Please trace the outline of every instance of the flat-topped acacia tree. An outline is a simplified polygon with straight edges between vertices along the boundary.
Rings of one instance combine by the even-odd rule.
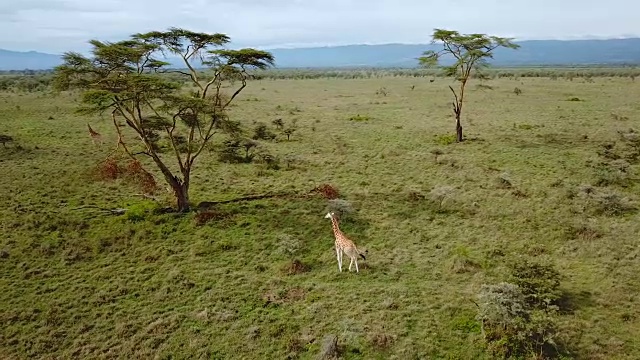
[[[86,113],[97,113],[110,112],[114,128],[118,136],[118,148],[122,148],[128,156],[135,160],[141,156],[150,158],[173,191],[179,212],[190,210],[189,193],[191,173],[196,160],[216,133],[238,131],[237,123],[229,120],[227,108],[247,85],[251,69],[264,69],[274,64],[274,57],[268,52],[249,48],[238,50],[230,50],[223,47],[231,40],[227,35],[200,33],[178,28],[171,28],[167,31],[135,34],[127,40],[111,43],[92,40],[92,57],[86,57],[78,53],[70,52],[64,54],[64,63],[56,68],[54,83],[59,90],[80,89],[82,93],[82,105],[78,111]],[[176,56],[184,63],[184,70],[172,69],[169,63],[161,60],[167,53]],[[159,143],[164,138],[174,156],[167,158],[161,156]],[[169,72],[185,78],[182,82],[172,81],[170,77],[162,74]],[[121,129],[122,122],[133,131],[134,137],[126,136]],[[196,88],[185,92],[181,84],[185,81]],[[206,66],[206,71],[200,71],[194,64],[197,60]],[[175,166],[168,166],[171,157],[176,162]]]
[[[443,48],[438,51],[428,50],[419,59],[420,64],[425,67],[433,67],[439,64],[441,57],[446,56],[453,58],[453,64],[441,66],[446,76],[453,77],[460,83],[457,93],[451,85],[449,87],[454,96],[453,109],[456,121],[456,136],[457,142],[463,142],[463,129],[461,123],[462,106],[465,94],[465,87],[471,76],[473,71],[477,71],[488,65],[487,58],[493,58],[493,51],[500,47],[516,49],[520,46],[513,43],[511,38],[504,38],[482,34],[461,34],[456,31],[440,29],[434,29],[432,36],[432,44],[439,44]]]

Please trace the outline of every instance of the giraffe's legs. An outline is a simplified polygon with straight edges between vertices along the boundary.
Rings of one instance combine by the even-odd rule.
[[[349,271],[351,271],[354,260],[355,259],[351,257],[350,260]]]
[[[339,271],[342,272],[342,256],[340,248],[336,246],[337,259],[338,263]]]
[[[355,258],[355,262],[356,272],[359,272],[357,260],[357,258]]]

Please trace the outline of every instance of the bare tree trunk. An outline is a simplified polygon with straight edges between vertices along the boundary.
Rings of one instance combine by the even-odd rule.
[[[189,181],[182,181],[178,178],[172,175],[166,178],[174,193],[177,205],[177,210],[180,212],[187,212],[190,210],[189,193]]]
[[[457,142],[462,142],[463,140],[463,129],[461,125],[460,116],[460,114],[456,114],[456,132]]]
[[[179,212],[188,212],[190,209],[189,195],[188,184],[183,183],[181,184],[176,181],[175,186],[173,183],[172,186],[177,203],[177,208]]]
[[[190,168],[183,171],[185,179],[181,180],[173,174],[156,154],[152,153],[151,155],[153,160],[160,169],[165,178],[165,179],[172,189],[177,202],[177,210],[180,212],[187,212],[190,210],[189,195],[190,173]]]

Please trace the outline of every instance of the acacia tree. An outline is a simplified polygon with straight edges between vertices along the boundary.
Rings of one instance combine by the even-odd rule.
[[[59,90],[78,89],[82,91],[82,105],[78,111],[85,113],[102,113],[109,110],[118,139],[117,149],[121,149],[134,160],[141,156],[151,159],[173,191],[179,211],[189,211],[189,192],[191,173],[196,160],[216,133],[239,131],[239,125],[228,117],[228,107],[247,85],[251,69],[264,69],[274,64],[273,55],[267,52],[253,49],[229,50],[222,47],[230,41],[228,35],[200,33],[178,28],[172,28],[164,32],[153,32],[132,35],[130,39],[113,43],[91,40],[93,57],[86,57],[78,53],[70,52],[64,54],[64,63],[56,68],[54,83]],[[185,65],[183,70],[170,68],[170,63],[159,59],[167,55],[176,56]],[[169,160],[161,155],[166,147],[174,154],[175,166],[169,166]],[[197,60],[207,67],[205,71],[199,70],[194,64]],[[196,89],[184,92],[183,86],[185,82]],[[132,130],[127,137],[122,128]],[[165,73],[175,73],[171,77]]]
[[[453,64],[441,66],[446,76],[453,77],[459,82],[459,88],[457,92],[451,85],[449,87],[454,96],[453,109],[456,121],[456,138],[458,142],[463,142],[463,129],[461,123],[461,117],[466,85],[474,71],[481,76],[480,70],[488,65],[487,58],[493,58],[493,51],[499,47],[518,49],[519,45],[512,43],[512,38],[504,38],[482,34],[461,34],[456,31],[440,29],[434,29],[432,36],[432,43],[442,45],[442,49],[438,51],[430,50],[423,53],[419,60],[420,64],[425,67],[433,67],[438,65],[442,57],[453,57]]]

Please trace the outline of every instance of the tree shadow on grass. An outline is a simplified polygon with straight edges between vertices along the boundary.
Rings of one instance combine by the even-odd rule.
[[[595,302],[593,298],[593,294],[589,291],[569,292],[565,291],[562,296],[558,301],[558,305],[560,313],[564,315],[569,315],[575,313],[576,310],[588,307],[592,307],[595,306]]]

